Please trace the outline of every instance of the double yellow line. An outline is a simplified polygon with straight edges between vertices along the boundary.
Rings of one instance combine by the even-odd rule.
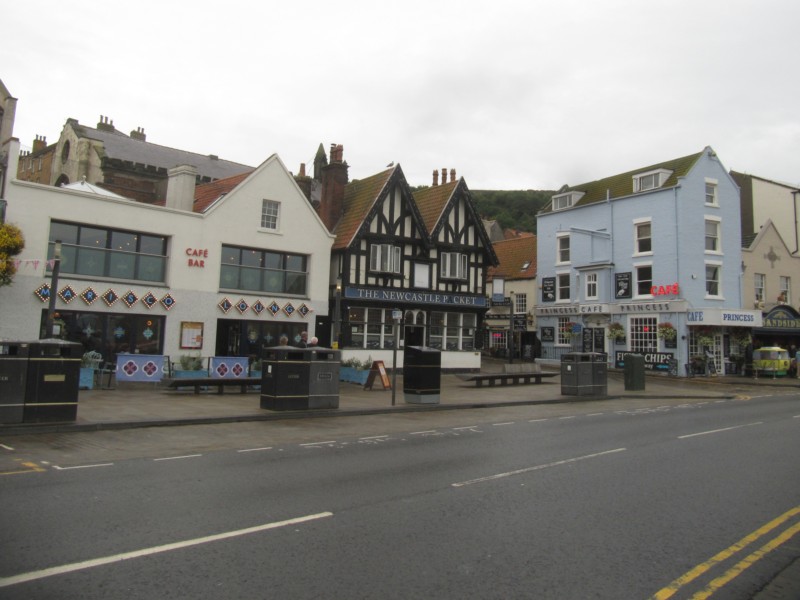
[[[670,598],[684,586],[701,576],[718,564],[734,555],[768,534],[800,513],[800,505],[779,516],[724,550],[689,571],[652,596],[650,600],[665,600]],[[800,532],[800,522],[793,525],[743,559],[723,574],[713,580],[705,587],[692,596],[692,600],[704,600],[710,597],[752,565],[769,553],[788,541]]]
[[[27,469],[0,472],[0,476],[8,475],[29,473],[38,472],[44,472],[47,470],[33,462],[22,462],[21,465],[28,468]]]

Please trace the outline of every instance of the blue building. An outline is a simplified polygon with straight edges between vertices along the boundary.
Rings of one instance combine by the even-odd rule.
[[[717,372],[735,370],[736,357],[744,354],[752,328],[762,326],[761,312],[741,308],[742,267],[739,189],[710,146],[698,153],[580,185],[563,187],[538,216],[538,269],[540,280],[540,300],[536,311],[543,356],[557,359],[567,350],[606,352],[612,365],[622,366],[627,352],[644,354],[646,368],[668,372],[671,363],[681,376],[701,357],[712,357]]]

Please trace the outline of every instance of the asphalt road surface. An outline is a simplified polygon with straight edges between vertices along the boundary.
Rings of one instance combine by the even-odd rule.
[[[800,400],[794,395],[612,409],[605,404],[562,405],[352,418],[14,437],[0,440],[0,599],[214,598],[530,598],[545,599],[750,598],[800,553]]]

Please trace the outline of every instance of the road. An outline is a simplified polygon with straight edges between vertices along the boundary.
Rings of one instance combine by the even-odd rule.
[[[610,409],[605,402],[403,415],[17,437],[2,440],[0,598],[540,598],[545,599],[750,598],[800,552],[800,403],[796,395]]]

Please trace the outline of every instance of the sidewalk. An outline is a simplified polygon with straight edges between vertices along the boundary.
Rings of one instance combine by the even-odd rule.
[[[750,395],[763,386],[800,387],[800,381],[786,378],[774,380],[763,379],[755,380],[739,376],[704,378],[671,378],[661,375],[646,376],[645,391],[625,391],[623,372],[610,370],[607,379],[607,397],[561,395],[560,374],[539,384],[499,386],[478,388],[451,374],[442,374],[440,404],[407,404],[404,399],[402,377],[398,375],[392,406],[392,390],[383,390],[378,380],[372,390],[364,390],[361,386],[342,382],[339,389],[339,409],[273,411],[260,408],[260,391],[254,388],[243,394],[235,386],[227,387],[223,396],[212,390],[196,394],[191,390],[170,391],[152,384],[125,383],[112,385],[113,389],[80,390],[77,418],[74,423],[32,423],[0,425],[0,434],[10,435],[23,433],[80,431],[266,420],[365,415],[399,412],[464,409],[497,406],[651,398],[662,399],[667,403],[681,403],[687,400],[730,398],[739,395]],[[502,367],[502,363],[486,361],[482,372],[498,372]]]

